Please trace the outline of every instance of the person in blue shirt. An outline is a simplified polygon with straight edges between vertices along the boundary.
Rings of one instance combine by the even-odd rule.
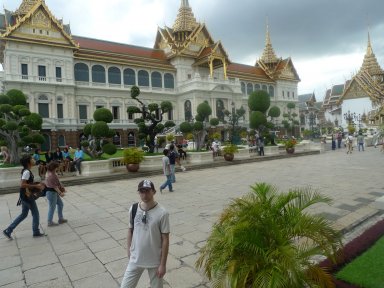
[[[35,164],[38,165],[38,169],[39,175],[41,179],[44,179],[46,171],[46,162],[40,159],[40,149],[36,149],[35,152],[32,157],[35,161]]]
[[[73,164],[76,168],[79,173],[80,176],[81,174],[81,163],[83,160],[84,156],[84,152],[82,151],[80,145],[75,152]]]

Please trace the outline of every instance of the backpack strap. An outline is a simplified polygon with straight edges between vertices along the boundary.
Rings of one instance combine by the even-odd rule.
[[[134,220],[138,207],[139,203],[137,202],[136,204],[135,202],[132,206],[131,214],[131,218],[130,220],[132,228],[132,233],[134,229]]]

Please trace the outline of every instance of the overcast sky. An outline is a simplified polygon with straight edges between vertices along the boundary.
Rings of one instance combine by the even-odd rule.
[[[371,35],[372,46],[380,65],[384,68],[384,0],[378,0],[219,0],[188,0],[198,21],[205,22],[210,33],[215,41],[221,40],[232,62],[254,65],[257,59],[261,56],[265,43],[265,30],[267,17],[269,23],[272,43],[278,57],[291,57],[301,80],[299,84],[299,94],[315,92],[318,101],[322,101],[326,89],[332,85],[342,83],[360,68],[366,51],[368,28]],[[153,47],[158,26],[172,26],[180,5],[180,0],[46,0],[45,2],[56,17],[71,25],[72,34],[147,47]],[[23,0],[0,0],[0,4],[9,10],[15,10]]]

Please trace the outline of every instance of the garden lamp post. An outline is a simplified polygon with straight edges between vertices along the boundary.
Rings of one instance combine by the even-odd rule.
[[[347,121],[348,125],[349,126],[353,124],[353,121],[356,116],[356,113],[351,113],[348,109],[348,112],[346,113],[344,113],[344,119]]]
[[[309,115],[309,123],[311,130],[311,135],[313,139],[314,129],[313,127],[316,125],[316,116],[312,111]]]

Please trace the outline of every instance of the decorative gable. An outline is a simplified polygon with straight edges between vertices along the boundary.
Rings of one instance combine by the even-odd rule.
[[[344,99],[342,100],[353,99],[364,98],[368,96],[367,94],[357,82],[354,78],[350,84],[347,90],[344,94],[342,98]]]
[[[17,18],[16,23],[12,26],[8,27],[5,33],[0,37],[6,40],[13,40],[35,42],[43,42],[48,45],[62,45],[77,48],[77,44],[73,40],[71,36],[66,32],[62,23],[53,16],[46,6],[44,2],[40,2],[40,5],[34,5],[32,9],[27,14],[22,17]]]

